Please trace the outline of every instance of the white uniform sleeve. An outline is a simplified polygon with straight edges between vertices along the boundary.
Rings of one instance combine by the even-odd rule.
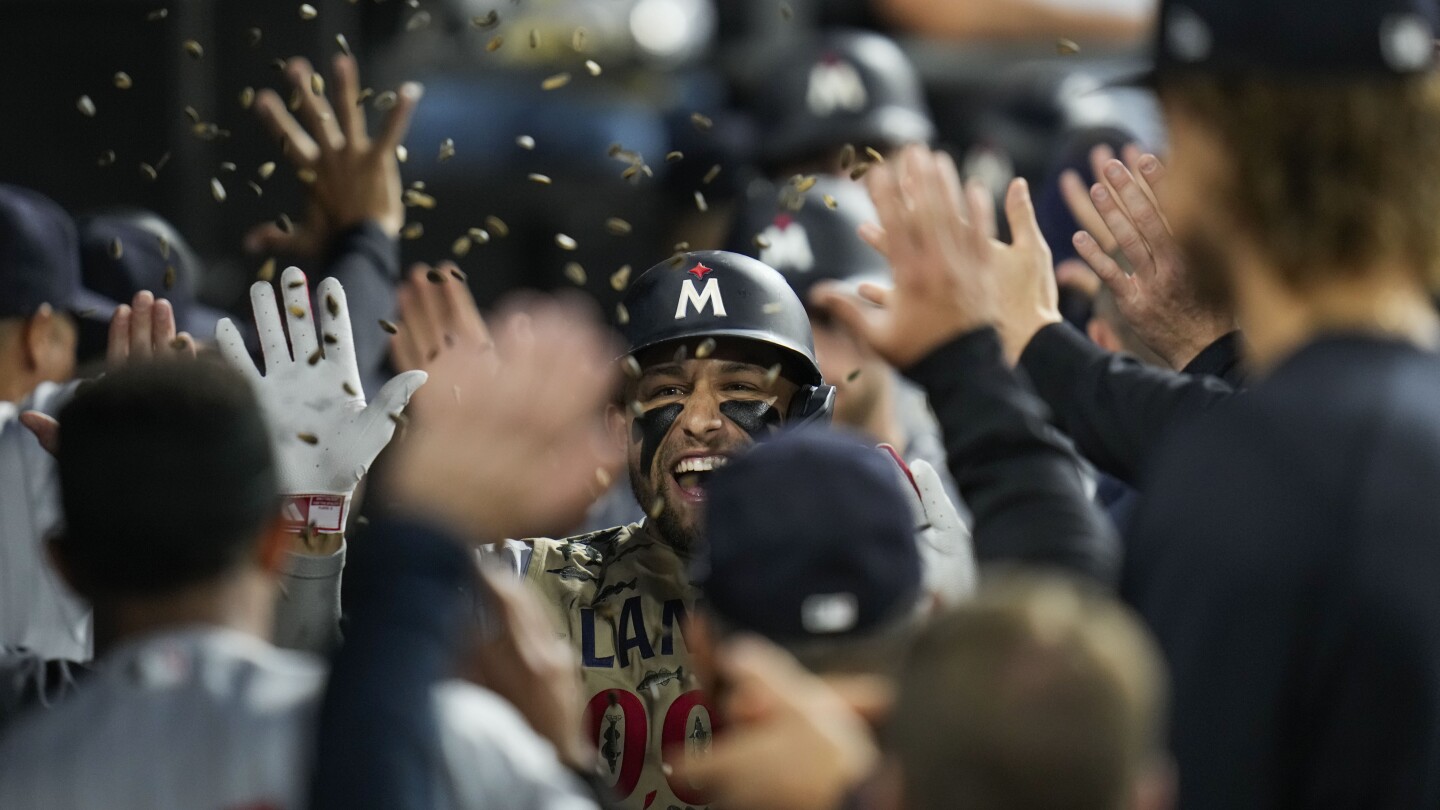
[[[289,554],[275,613],[274,644],[279,647],[325,655],[340,643],[341,591],[341,575],[344,565],[347,547],[343,543],[335,553],[327,556]]]

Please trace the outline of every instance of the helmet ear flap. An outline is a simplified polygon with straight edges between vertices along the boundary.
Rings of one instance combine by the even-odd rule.
[[[800,386],[793,398],[787,416],[787,426],[791,428],[810,423],[828,424],[831,420],[836,394],[835,386],[822,384],[816,386],[808,385]]]

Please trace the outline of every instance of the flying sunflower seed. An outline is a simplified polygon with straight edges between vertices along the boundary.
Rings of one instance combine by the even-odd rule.
[[[824,194],[822,197],[823,201],[827,208],[834,210],[836,209],[838,204],[836,200],[832,195]]]
[[[348,395],[353,397],[358,396],[356,389],[348,382],[342,382],[342,390]]]
[[[306,185],[312,184],[316,181],[318,176],[315,170],[308,168],[302,168],[297,171],[296,175],[298,180],[302,183]]]
[[[486,43],[486,52],[493,52],[499,49],[503,45],[504,39],[503,35],[497,34]]]
[[[688,357],[688,347],[682,343],[675,351],[672,358],[674,363],[682,363],[686,361]]]
[[[402,232],[403,238],[411,240],[418,239],[423,235],[424,231],[423,223],[417,222],[407,225]]]
[[[784,306],[782,302],[773,302],[765,304],[762,308],[762,312],[766,314],[776,314],[783,310]]]
[[[610,276],[609,282],[612,289],[618,292],[624,290],[628,284],[631,273],[631,266],[627,264],[623,266]]]
[[[623,302],[616,305],[616,313],[617,323],[621,326],[628,325],[630,318],[628,311]]]
[[[310,83],[311,89],[313,94],[318,96],[324,94],[325,85],[323,77],[318,73],[312,73]]]
[[[318,12],[314,6],[307,3],[300,5],[298,12],[301,19],[307,21],[315,19],[318,14]]]
[[[850,172],[850,176],[851,180],[858,180],[862,178],[870,168],[871,164],[864,161],[860,161],[854,165]]]
[[[864,149],[866,154],[874,164],[881,164],[885,162],[884,156],[877,150],[873,147],[868,146]]]
[[[247,37],[249,46],[252,47],[258,46],[263,37],[263,32],[257,27],[253,27],[247,30]]]
[[[384,112],[388,111],[396,105],[398,98],[395,92],[387,90],[380,93],[375,97],[374,106],[377,111]]]
[[[287,308],[291,315],[296,318],[303,318],[306,313],[305,309],[297,305],[292,305]]]
[[[537,173],[530,173],[527,178],[533,182],[543,185],[551,185],[551,178],[546,175]]]
[[[107,167],[113,164],[116,160],[116,153],[112,150],[108,149],[102,152],[98,160],[98,165],[102,167]]]
[[[588,35],[586,29],[579,27],[572,33],[571,42],[572,49],[578,53],[584,53]]]
[[[813,175],[807,176],[796,175],[792,180],[797,192],[804,193],[811,189],[817,183],[817,177]]]
[[[595,471],[595,477],[601,489],[608,490],[612,482],[612,478],[609,472],[602,468],[597,467]]]
[[[485,218],[485,222],[490,232],[501,238],[507,237],[509,234],[508,225],[502,220],[496,216],[489,215]]]
[[[493,27],[498,24],[499,18],[497,10],[493,9],[483,15],[472,17],[471,25],[479,29],[485,29]]]
[[[464,258],[469,252],[472,245],[472,240],[467,236],[461,236],[452,243],[451,252],[457,258]]]
[[[118,260],[123,257],[123,244],[119,238],[113,238],[109,247],[109,253],[112,259]]]
[[[169,341],[169,346],[174,350],[180,350],[185,348],[188,344],[187,340],[182,337],[178,336]]]
[[[162,281],[164,289],[168,290],[173,288],[176,280],[176,271],[173,265],[167,265],[165,269],[164,276]]]
[[[587,70],[592,77],[597,77],[601,75],[602,71],[602,67],[594,60],[586,60],[584,64]]]
[[[282,232],[289,234],[293,232],[293,222],[289,216],[282,212],[277,217],[275,221],[276,224]]]
[[[312,352],[307,359],[307,363],[312,366],[316,365],[324,357],[323,349],[318,348]]]
[[[713,126],[713,120],[710,118],[698,112],[691,113],[690,119],[695,128],[702,132],[709,131]]]
[[[620,143],[616,142],[610,145],[607,149],[607,155],[612,158],[617,157],[625,150]]]
[[[362,106],[376,94],[373,88],[366,87],[358,95],[356,103],[357,106]]]
[[[1056,42],[1056,52],[1060,55],[1065,56],[1078,54],[1080,51],[1080,46],[1075,41],[1065,38],[1059,38]]]
[[[185,41],[182,46],[188,55],[197,60],[203,58],[204,54],[203,46],[195,40],[191,39]]]
[[[276,167],[275,161],[268,161],[258,166],[257,173],[262,180],[267,180],[273,173]]]
[[[297,433],[297,438],[301,441],[311,445],[315,445],[318,444],[318,437],[310,433]]]
[[[431,283],[439,285],[444,283],[445,277],[434,268],[427,270],[426,275],[427,280]]]
[[[631,400],[628,406],[631,413],[638,418],[643,416],[644,412],[643,405],[637,400]]]
[[[262,265],[257,273],[257,279],[261,281],[268,282],[273,279],[276,265],[275,258],[268,258]]]
[[[429,210],[435,208],[436,202],[435,197],[419,191],[412,188],[405,191],[402,196],[402,200],[407,207],[417,207]]]
[[[605,222],[605,226],[608,232],[614,235],[620,236],[629,235],[632,231],[632,227],[630,223],[623,219],[616,217],[610,217]]]
[[[481,245],[487,244],[490,240],[490,234],[484,229],[476,227],[471,227],[467,232],[468,237],[473,243]]]
[[[252,107],[255,97],[255,92],[252,86],[243,88],[239,96],[239,102],[242,108],[247,110]]]
[[[394,323],[384,319],[380,319],[379,322],[380,327],[386,332],[393,335],[398,333],[398,329]]]
[[[848,383],[854,382],[862,374],[862,369],[856,368],[846,376],[845,381]]]
[[[342,54],[346,56],[351,56],[352,54],[347,38],[342,34],[337,34],[335,40]]]
[[[159,8],[148,12],[146,19],[151,22],[165,19],[168,15],[168,8]]]
[[[298,111],[302,100],[301,92],[299,87],[294,87],[286,104],[288,110],[292,112]]]
[[[529,135],[521,135],[516,138],[516,144],[521,148],[527,150],[533,150],[535,147],[535,141],[533,137]]]
[[[201,118],[197,110],[192,106],[186,105],[182,111],[192,125],[201,124]]]
[[[468,280],[466,275],[463,271],[456,267],[452,267],[448,269],[452,276],[463,284],[463,283],[467,283]]]
[[[77,100],[76,105],[79,112],[86,117],[94,117],[96,114],[96,107],[91,98],[87,95],[81,95]]]
[[[427,11],[421,10],[412,15],[406,24],[405,28],[407,32],[414,32],[428,27],[431,21],[431,14]]]
[[[529,44],[531,49],[536,49],[540,46],[541,38],[539,30],[532,28],[529,33]]]
[[[760,234],[756,234],[752,239],[752,243],[757,249],[764,250],[770,249],[771,243]]]
[[[567,279],[578,286],[585,286],[587,279],[587,275],[582,266],[576,262],[568,262],[564,268],[564,273]]]
[[[856,156],[856,151],[854,145],[847,142],[842,149],[840,157],[840,168],[845,171],[849,171],[854,163]]]
[[[226,191],[218,178],[212,177],[210,181],[210,188],[212,196],[216,202],[224,202],[227,196]]]
[[[646,513],[651,519],[658,519],[665,509],[665,503],[663,497],[657,496],[647,508]]]
[[[716,341],[712,338],[705,338],[697,347],[695,351],[695,357],[702,360],[712,354],[716,347]]]
[[[781,371],[781,363],[776,363],[767,369],[764,379],[764,384],[767,386],[773,385],[778,378]]]
[[[707,185],[714,181],[717,178],[721,171],[721,167],[719,164],[715,164],[705,174],[702,179],[702,183]]]
[[[263,189],[257,183],[251,180],[246,183],[256,195],[258,197],[263,196]]]
[[[571,74],[568,72],[563,72],[549,76],[541,82],[541,89],[547,91],[557,89],[566,85],[571,81]]]
[[[690,250],[690,243],[687,241],[676,242],[673,248],[674,251],[678,254],[686,252]]]
[[[791,21],[793,17],[793,9],[789,3],[782,0],[779,4],[779,13],[783,20],[787,22]]]
[[[129,74],[123,71],[116,72],[113,78],[114,84],[118,89],[127,90],[133,86],[133,81]]]
[[[402,144],[398,144],[395,149],[396,158],[399,163],[405,163],[408,159],[408,149]]]
[[[443,162],[454,156],[455,152],[455,147],[453,139],[447,138],[442,141],[439,148],[438,161]]]
[[[623,171],[621,177],[624,180],[628,180],[636,176],[640,171],[640,166],[638,164],[630,166]]]
[[[670,151],[665,156],[665,161],[668,163],[673,163],[683,159],[683,153],[679,151]]]
[[[340,310],[337,300],[331,294],[327,294],[325,301],[327,310],[332,318],[339,316]]]
[[[637,379],[641,376],[642,370],[637,358],[632,355],[627,355],[622,362],[622,369],[626,375],[633,379]]]
[[[287,63],[285,59],[277,57],[271,60],[269,64],[276,72],[283,73],[287,67]]]
[[[295,280],[286,284],[287,289],[297,289],[305,285],[305,281],[301,280]]]
[[[697,189],[694,193],[694,198],[697,209],[703,213],[708,211],[708,206],[702,192]]]

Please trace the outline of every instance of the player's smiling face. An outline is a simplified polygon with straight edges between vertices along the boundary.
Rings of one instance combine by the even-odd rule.
[[[798,386],[770,370],[779,359],[774,351],[750,341],[721,342],[703,359],[694,359],[696,344],[689,344],[686,359],[676,359],[674,346],[655,351],[641,358],[642,375],[626,391],[642,412],[638,417],[632,405],[626,405],[629,425],[628,462],[632,491],[666,543],[683,552],[692,547],[698,535],[706,480],[712,472],[725,464],[729,457],[753,443],[753,436],[778,426]]]

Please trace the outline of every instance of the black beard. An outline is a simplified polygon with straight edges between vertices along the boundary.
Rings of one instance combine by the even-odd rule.
[[[659,496],[658,492],[643,492],[645,481],[632,470],[630,477],[631,491],[637,502],[647,514],[647,518],[653,525],[654,534],[658,540],[682,556],[687,556],[693,552],[699,540],[697,532],[685,526],[677,510],[668,499],[663,502],[662,510],[657,517],[649,514],[656,500]]]

